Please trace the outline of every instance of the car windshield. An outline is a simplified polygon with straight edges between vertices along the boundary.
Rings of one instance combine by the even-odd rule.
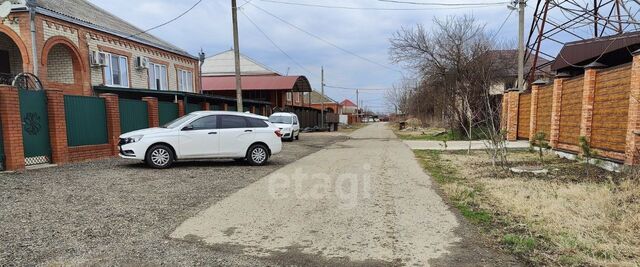
[[[172,129],[177,127],[183,124],[184,122],[189,120],[197,116],[198,115],[193,114],[190,114],[183,116],[173,120],[163,125],[162,128],[167,128]]]
[[[272,123],[291,124],[292,122],[292,117],[288,116],[271,116],[270,118],[269,116],[269,121]]]

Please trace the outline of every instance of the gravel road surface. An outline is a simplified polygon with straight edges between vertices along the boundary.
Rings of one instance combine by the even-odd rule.
[[[295,258],[316,257],[301,263],[317,265],[407,265],[411,266],[440,265],[514,265],[513,259],[495,252],[485,246],[468,243],[478,239],[440,197],[431,180],[417,163],[411,150],[396,138],[384,124],[378,123],[353,132],[350,140],[338,143],[286,166],[229,196],[184,222],[170,236],[174,238],[216,247],[235,246],[246,255],[277,259],[279,263],[296,264]]]
[[[166,170],[152,170],[137,162],[115,159],[103,160],[11,174],[0,173],[0,266],[67,265],[154,265],[183,266],[202,265],[253,266],[276,265],[275,260],[248,256],[229,246],[215,248],[171,239],[167,236],[182,222],[202,210],[282,167],[337,141],[347,139],[332,133],[302,134],[300,142],[285,142],[283,153],[273,157],[269,166],[254,167],[232,162],[204,162],[178,163],[174,168]]]

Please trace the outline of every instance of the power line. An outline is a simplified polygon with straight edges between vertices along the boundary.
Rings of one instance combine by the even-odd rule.
[[[396,69],[379,63],[350,51],[335,44],[321,37],[299,27],[295,25],[260,7],[252,3],[247,3],[250,5],[275,18],[276,19],[296,29],[329,45],[345,53],[349,54],[362,60],[378,66],[395,72],[402,73],[402,72]]]
[[[275,47],[295,64],[303,70],[310,74],[314,75],[314,73],[306,68],[295,60],[287,53],[272,40],[254,21],[241,9],[240,10],[241,12],[254,27],[263,34],[264,37],[271,42],[271,44]]]
[[[204,0],[198,0],[197,2],[188,9],[179,15],[163,23],[153,27],[147,29],[142,31],[135,34],[130,35],[129,38],[142,34],[161,27],[166,25],[177,20],[188,13],[192,10]]]
[[[367,7],[345,6],[323,5],[317,4],[313,4],[293,2],[272,0],[260,0],[263,2],[275,3],[279,4],[299,6],[310,7],[322,8],[335,9],[360,10],[390,11],[409,11],[432,10],[455,9],[467,8],[490,7],[496,6],[491,4],[487,5],[481,5],[459,6],[442,7],[418,8],[394,8],[372,7]]]
[[[402,4],[420,5],[433,6],[476,6],[495,5],[499,5],[510,4],[510,2],[503,2],[481,3],[438,3],[418,2],[410,1],[390,0],[379,0],[377,1],[384,2]]]
[[[362,88],[348,87],[338,86],[326,85],[325,83],[325,87],[327,87],[337,89],[350,90],[369,91],[385,91],[390,89],[388,88]]]
[[[492,41],[500,32],[503,28],[504,26],[511,16],[513,14],[514,10],[512,9],[508,15],[499,28],[493,35],[491,38]]]

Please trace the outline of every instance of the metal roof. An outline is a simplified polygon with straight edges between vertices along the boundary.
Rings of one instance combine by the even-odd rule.
[[[617,35],[589,39],[566,43],[558,54],[551,68],[555,71],[566,68],[586,65],[595,61],[609,65],[613,65],[613,63],[622,59],[621,57],[626,57],[627,60],[631,58],[631,52],[640,46],[640,31],[630,32]],[[615,53],[615,56],[607,57],[607,54],[612,54]],[[611,60],[612,63],[606,62]]]
[[[153,96],[157,97],[166,96],[172,96],[170,97],[178,96],[184,98],[206,100],[220,101],[231,102],[236,102],[236,98],[230,97],[206,94],[202,94],[186,92],[174,91],[162,91],[146,89],[128,88],[124,88],[101,86],[93,86],[94,90],[99,92],[120,93],[134,94],[140,97],[145,96]],[[255,100],[243,98],[243,103],[271,105],[271,102],[267,101]]]
[[[241,85],[243,90],[288,90],[296,92],[311,92],[312,90],[308,80],[305,76],[243,76],[241,80]],[[202,91],[218,91],[235,90],[235,76],[211,76],[209,77],[202,77]]]

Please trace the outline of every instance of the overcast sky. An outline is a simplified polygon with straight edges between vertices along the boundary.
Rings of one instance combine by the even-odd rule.
[[[344,87],[373,88],[388,88],[401,79],[402,75],[411,76],[411,72],[390,62],[388,51],[389,44],[388,40],[400,27],[412,27],[419,23],[428,28],[432,26],[433,18],[445,18],[451,15],[472,15],[485,24],[488,31],[496,31],[511,11],[505,5],[456,9],[380,2],[375,0],[315,0],[276,0],[283,2],[303,3],[335,6],[422,9],[397,11],[335,9],[289,5],[261,0],[253,0],[247,5],[245,0],[237,0],[242,7],[239,16],[240,48],[242,53],[284,74],[306,75],[316,90],[320,91],[320,67],[325,66],[325,84]],[[232,48],[231,13],[230,0],[204,0],[195,9],[177,21],[155,30],[151,33],[182,48],[195,56],[202,48],[208,56]],[[198,0],[89,0],[144,30],[173,18],[194,4]],[[387,110],[382,91],[369,91],[360,95],[366,106],[378,111]],[[517,12],[514,12],[497,36],[500,41],[515,42],[517,33]],[[349,98],[355,102],[355,91],[325,88],[325,93],[337,101]],[[345,52],[294,28],[264,12],[256,7],[264,9],[277,17],[356,55]],[[420,0],[429,3],[462,3],[503,2],[499,0]],[[279,50],[249,21],[247,17],[257,24],[276,44],[304,68],[300,67]],[[526,9],[527,15],[531,15],[531,9]]]

